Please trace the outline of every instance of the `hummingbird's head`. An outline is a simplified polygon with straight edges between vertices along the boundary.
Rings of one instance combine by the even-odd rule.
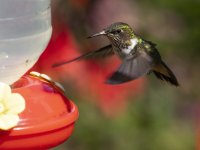
[[[111,42],[111,43],[116,44],[120,44],[124,43],[128,44],[131,39],[135,38],[135,35],[132,29],[128,24],[120,22],[116,22],[118,23],[114,23],[109,26],[102,31],[93,35],[88,38],[90,38],[98,36],[103,35],[107,36]]]

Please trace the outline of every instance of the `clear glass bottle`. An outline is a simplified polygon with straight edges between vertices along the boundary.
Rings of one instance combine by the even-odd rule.
[[[51,36],[52,31],[51,20],[51,13],[50,0],[0,0],[0,82],[5,82],[3,83],[11,84],[17,80],[30,68],[35,64],[39,57],[46,47],[48,43]]]

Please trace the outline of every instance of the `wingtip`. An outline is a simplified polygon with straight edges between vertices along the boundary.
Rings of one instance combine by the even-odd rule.
[[[53,64],[52,67],[53,68],[60,67],[61,66],[69,63],[69,61],[65,61],[67,62],[62,62]]]
[[[58,64],[54,64],[50,67],[55,68],[61,66]]]
[[[87,36],[89,37],[85,37],[88,39],[93,38],[91,36]]]
[[[115,72],[112,76],[111,74],[111,78],[110,76],[106,81],[106,84],[110,84],[115,85],[122,84],[130,81],[134,79],[129,76],[117,71],[118,72]]]

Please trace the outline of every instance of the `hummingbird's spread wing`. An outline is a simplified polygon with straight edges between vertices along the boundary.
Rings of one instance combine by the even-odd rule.
[[[136,51],[136,53],[134,57],[130,59],[124,60],[116,72],[114,72],[111,76],[106,82],[106,83],[111,84],[119,84],[133,80],[138,78],[146,74],[151,70],[153,63],[151,56],[150,56],[146,53],[142,51]]]
[[[101,58],[115,54],[114,53],[113,48],[112,50],[112,45],[110,45],[112,44],[108,45],[97,50],[90,52],[84,54],[71,60],[67,61],[60,62],[52,65],[52,67],[57,67],[65,64],[70,63],[77,60],[84,59],[99,58]]]

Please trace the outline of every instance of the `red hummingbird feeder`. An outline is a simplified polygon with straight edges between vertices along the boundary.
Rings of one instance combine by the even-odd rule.
[[[19,114],[20,120],[16,126],[10,130],[6,131],[0,130],[0,149],[8,150],[11,149],[17,150],[17,149],[21,150],[28,149],[26,150],[37,149],[46,149],[54,147],[62,143],[68,139],[71,135],[73,131],[75,122],[78,117],[78,110],[75,104],[66,97],[61,87],[56,83],[45,77],[47,76],[41,74],[40,77],[32,75],[27,75],[22,77],[22,78],[12,85],[12,92],[21,94],[24,97],[26,104],[25,110]]]

